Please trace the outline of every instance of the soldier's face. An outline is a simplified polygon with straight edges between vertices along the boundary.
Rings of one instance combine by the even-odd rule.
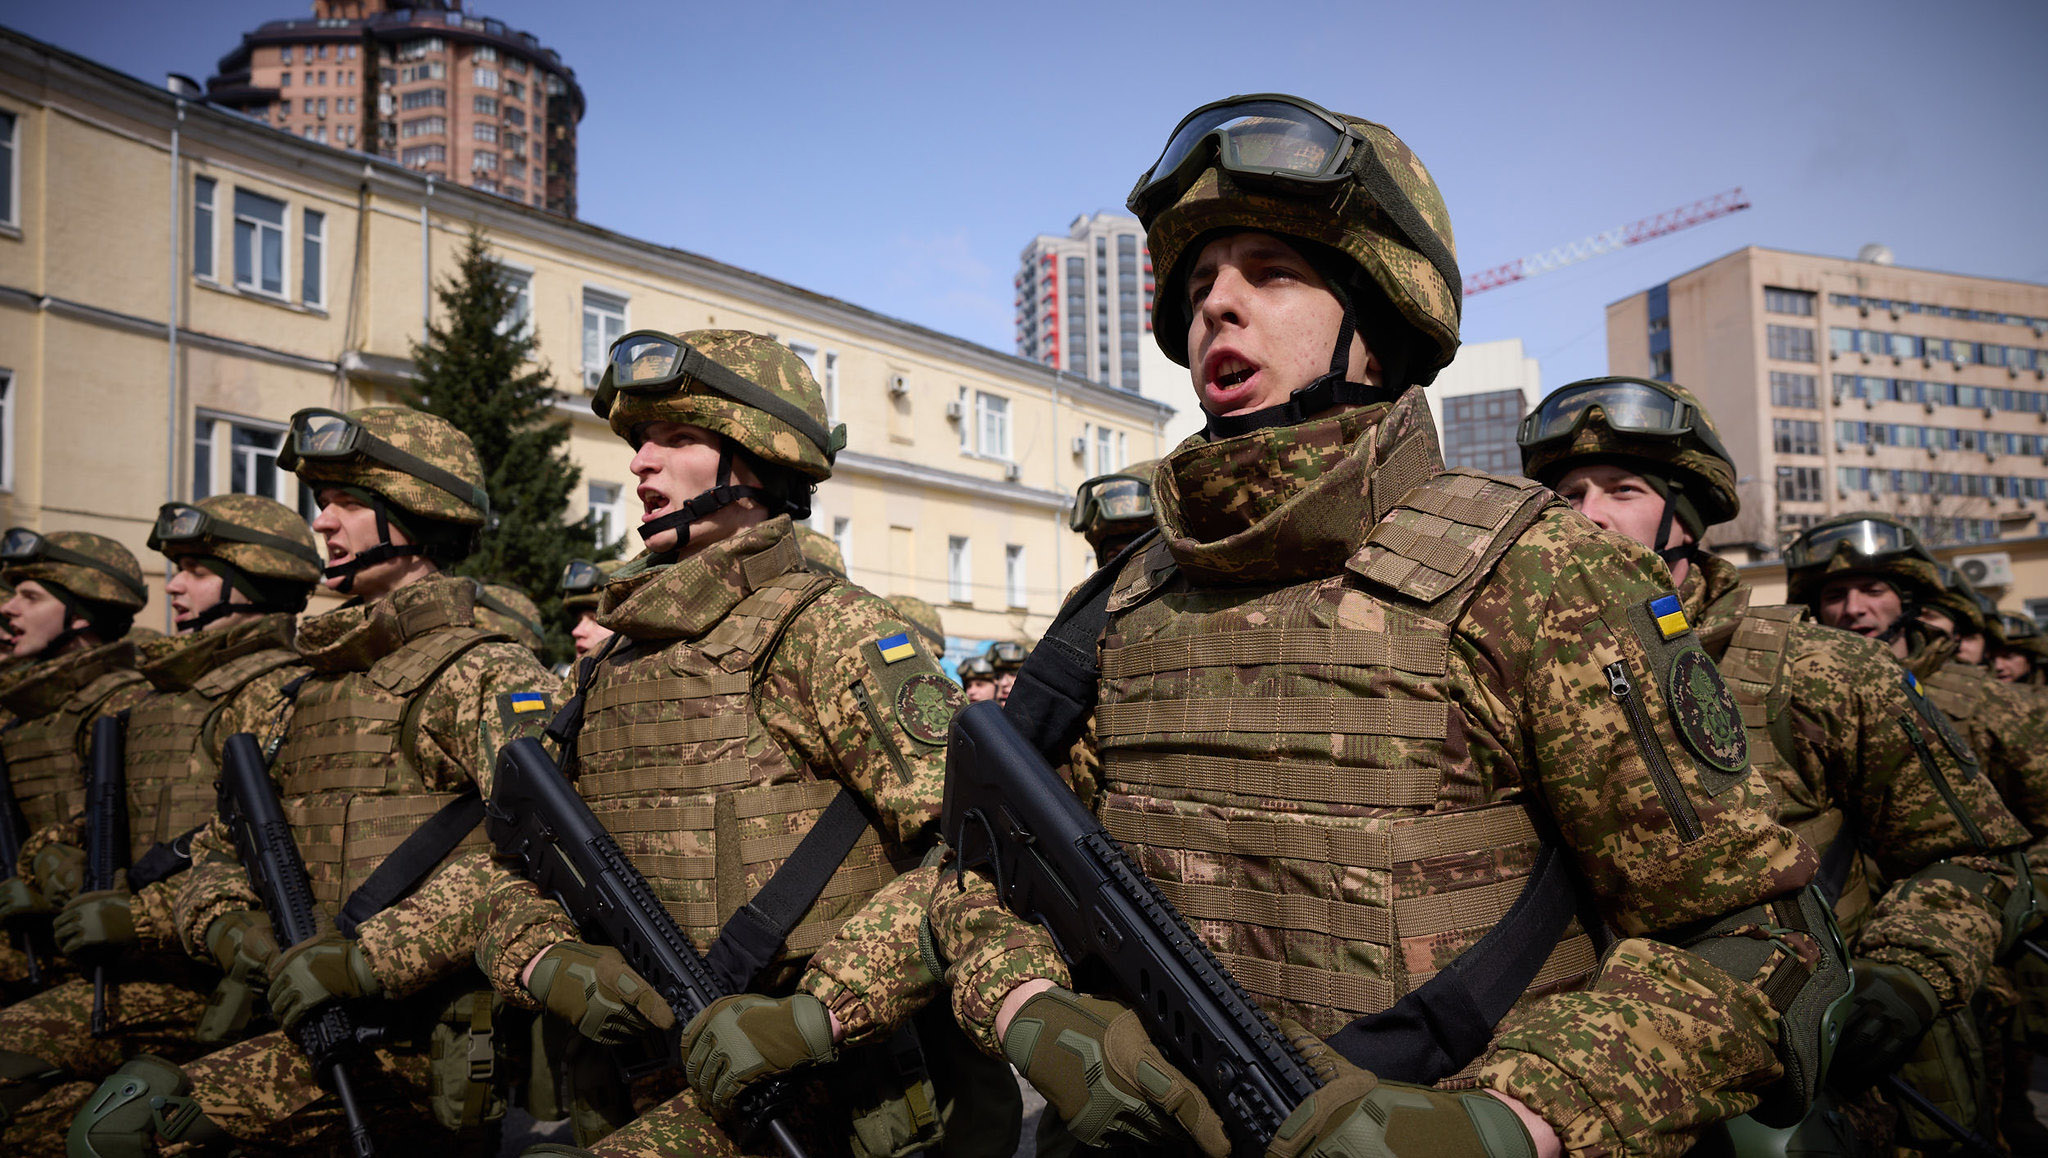
[[[586,611],[580,614],[578,621],[570,632],[577,656],[581,658],[599,647],[612,636],[613,632],[599,624],[594,614]]]
[[[1342,304],[1299,251],[1282,239],[1262,232],[1244,231],[1209,242],[1198,255],[1186,285],[1190,315],[1188,346],[1191,374],[1200,405],[1211,414],[1226,416],[1264,409],[1285,401],[1292,393],[1328,372],[1343,316]],[[1361,335],[1352,335],[1347,380],[1378,384],[1381,372]]]
[[[1984,664],[1985,638],[1980,634],[1970,634],[1958,636],[1957,659],[1962,663],[1970,665],[1979,665]]]
[[[1005,704],[1015,684],[1016,674],[1013,670],[999,673],[996,680],[994,697],[999,704]]]
[[[1576,467],[1560,478],[1556,490],[1577,511],[1604,530],[1618,533],[1654,550],[1662,546],[1678,546],[1692,543],[1695,536],[1674,521],[1666,544],[1656,542],[1665,511],[1665,500],[1642,476],[1613,463]],[[1673,582],[1683,582],[1685,559],[1672,567]]]
[[[336,487],[322,487],[315,496],[321,507],[311,526],[313,531],[324,539],[330,567],[346,563],[382,542],[376,511],[352,495]],[[432,572],[435,568],[420,557],[411,555],[387,559],[355,572],[350,592],[372,601],[419,577]],[[412,540],[394,523],[388,526],[389,541],[396,546],[411,546]],[[339,587],[348,576],[322,577],[323,586]]]
[[[968,681],[965,686],[965,694],[968,702],[980,702],[992,700],[996,697],[996,685],[994,681],[986,679],[974,679]]]
[[[1896,589],[1882,579],[1864,576],[1831,580],[1823,586],[1819,599],[1819,618],[1825,625],[1852,631],[1873,638],[1887,631],[1903,614],[1903,602]]]
[[[187,620],[213,607],[225,598],[232,602],[240,601],[238,593],[229,588],[223,576],[215,573],[203,563],[194,559],[177,560],[178,568],[166,583],[166,593],[170,599],[174,622],[182,631]],[[224,616],[208,626],[220,627],[239,616]]]
[[[2031,666],[2030,659],[2023,653],[2006,651],[2000,653],[1993,658],[1992,665],[1993,674],[2002,682],[2016,682],[2023,679],[2029,674]]]
[[[635,493],[643,504],[643,524],[680,509],[687,502],[717,485],[718,463],[723,445],[721,436],[696,425],[657,420],[636,428],[633,435],[641,440],[629,468],[640,482]],[[690,524],[686,554],[692,554],[767,518],[767,514],[753,499],[742,499]],[[682,537],[679,529],[668,529],[644,541],[649,551],[660,554],[675,550]],[[759,486],[760,479],[737,456],[733,463],[731,482]]]
[[[0,608],[0,615],[6,618],[12,638],[10,652],[16,659],[40,656],[55,638],[66,629],[68,612],[61,600],[36,580],[22,580],[17,585],[14,593]],[[71,621],[72,625],[82,629],[88,624],[82,618]]]

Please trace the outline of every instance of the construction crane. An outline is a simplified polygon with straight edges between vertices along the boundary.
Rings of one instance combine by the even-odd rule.
[[[1740,187],[1625,225],[1619,226],[1564,245],[1465,276],[1462,294],[1466,297],[1520,281],[1750,208],[1752,204],[1744,198]]]

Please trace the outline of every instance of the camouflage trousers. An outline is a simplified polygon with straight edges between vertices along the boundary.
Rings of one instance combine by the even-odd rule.
[[[124,978],[108,989],[109,1034],[95,1039],[89,1031],[94,988],[88,979],[75,978],[0,1011],[0,1048],[39,1058],[65,1073],[62,1081],[25,1107],[0,1135],[0,1151],[9,1154],[61,1154],[70,1120],[93,1087],[135,1053],[153,1053],[176,1059],[196,1052],[191,1035],[207,995],[189,983]]]
[[[279,1030],[219,1050],[182,1067],[192,1083],[192,1095],[209,1119],[236,1139],[242,1154],[315,1154],[347,1137],[340,1103],[319,1082],[303,1052]],[[449,1150],[453,1140],[428,1111],[429,1065],[425,1050],[394,1048],[361,1051],[350,1059],[349,1070],[359,1106],[382,1150],[417,1153],[436,1146]],[[184,1145],[164,1147],[165,1155],[194,1152]],[[398,1140],[410,1140],[419,1150],[397,1145]]]

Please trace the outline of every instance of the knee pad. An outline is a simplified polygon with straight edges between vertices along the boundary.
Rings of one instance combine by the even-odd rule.
[[[48,1092],[64,1075],[64,1070],[38,1057],[0,1048],[0,1126],[6,1126],[22,1108]]]
[[[94,1091],[73,1121],[66,1141],[69,1158],[142,1158],[153,1150],[153,1141],[209,1140],[225,1136],[189,1095],[191,1083],[181,1068],[162,1058],[145,1054],[129,1060]]]

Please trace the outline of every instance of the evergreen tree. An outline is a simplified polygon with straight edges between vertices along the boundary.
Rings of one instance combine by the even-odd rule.
[[[542,610],[550,661],[566,660],[572,653],[561,608],[560,577],[569,560],[608,558],[611,552],[599,548],[592,525],[565,520],[580,471],[568,458],[569,425],[552,412],[556,393],[548,366],[533,360],[538,343],[527,320],[511,321],[517,297],[479,229],[472,227],[456,270],[437,290],[443,318],[429,327],[427,341],[411,346],[417,377],[404,393],[407,404],[447,419],[471,438],[481,460],[495,523],[482,537],[478,551],[456,569],[459,574],[512,585],[530,594]]]

